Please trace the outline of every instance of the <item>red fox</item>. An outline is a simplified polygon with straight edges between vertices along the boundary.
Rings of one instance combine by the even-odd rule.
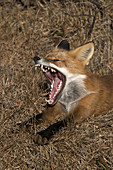
[[[43,122],[46,125],[52,123],[58,115],[65,115],[64,120],[68,119],[72,114],[75,122],[80,122],[89,117],[91,114],[98,115],[105,112],[113,107],[113,75],[98,76],[88,72],[85,66],[88,64],[94,52],[94,46],[93,42],[90,42],[77,48],[74,50],[70,50],[70,46],[67,40],[62,40],[59,44],[54,50],[54,51],[47,55],[46,58],[40,58],[37,56],[34,57],[35,67],[40,67],[47,79],[49,84],[50,90],[49,96],[47,101],[48,103],[48,107],[46,111],[41,115],[39,122]],[[54,133],[64,125],[63,121],[60,121],[50,126],[46,129],[40,132],[35,136],[34,141],[38,144],[46,144],[47,142]]]

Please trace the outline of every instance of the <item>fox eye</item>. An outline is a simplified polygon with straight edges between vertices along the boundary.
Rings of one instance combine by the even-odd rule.
[[[61,61],[59,59],[55,59],[52,61],[56,61],[54,62]]]

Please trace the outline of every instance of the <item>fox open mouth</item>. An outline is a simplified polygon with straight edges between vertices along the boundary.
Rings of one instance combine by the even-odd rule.
[[[38,65],[42,68],[41,69],[46,77],[49,81],[50,85],[50,90],[49,97],[47,101],[49,105],[54,105],[58,100],[65,85],[66,79],[65,75],[64,75],[59,71],[51,67],[50,67],[43,65]]]

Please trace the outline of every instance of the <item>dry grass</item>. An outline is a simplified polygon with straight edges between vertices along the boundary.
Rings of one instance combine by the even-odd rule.
[[[96,169],[112,169],[113,165],[113,111],[109,111],[108,114],[94,118],[92,117],[82,123],[83,124],[77,125],[73,124],[63,129],[52,139],[48,145],[44,146],[38,146],[33,143],[32,139],[32,135],[36,133],[37,129],[35,124],[31,126],[31,131],[29,132],[25,129],[17,131],[17,124],[25,121],[44,110],[46,104],[45,100],[46,92],[46,81],[40,70],[35,71],[33,66],[32,59],[34,55],[44,56],[54,48],[61,39],[65,39],[69,40],[71,44],[71,48],[74,48],[86,42],[93,40],[95,44],[95,53],[89,64],[89,69],[96,74],[111,74],[113,71],[113,5],[103,11],[103,16],[98,12],[93,30],[90,36],[88,34],[92,24],[93,18],[84,16],[78,17],[72,17],[63,13],[75,14],[79,15],[83,13],[93,15],[99,10],[96,5],[88,1],[59,1],[51,0],[50,2],[42,0],[38,1],[22,0],[27,6],[25,9],[20,2],[15,0],[13,1],[9,0],[7,1],[0,1],[0,107],[1,111],[0,118],[0,169],[55,169],[59,170],[76,169],[85,169],[89,170]],[[106,6],[112,2],[112,0],[107,1],[101,0],[97,0],[102,6]]]

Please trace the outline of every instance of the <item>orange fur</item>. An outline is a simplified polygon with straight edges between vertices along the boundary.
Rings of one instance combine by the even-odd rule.
[[[74,103],[69,105],[69,109],[67,105],[68,103],[63,105],[62,102],[63,99],[59,99],[55,105],[48,108],[42,115],[42,119],[45,124],[49,124],[54,121],[54,119],[59,115],[65,114],[63,115],[65,115],[64,119],[73,115],[75,122],[80,122],[88,117],[92,114],[97,115],[101,114],[112,108],[113,108],[113,75],[109,75],[103,76],[102,77],[92,74],[88,73],[85,67],[88,63],[93,54],[94,48],[94,47],[93,43],[89,43],[87,44],[82,46],[76,49],[71,51],[67,51],[63,49],[56,48],[52,53],[48,54],[46,58],[48,63],[55,65],[58,69],[62,71],[62,68],[65,69],[64,74],[66,71],[68,75],[67,77],[67,81],[71,81],[71,75],[73,78],[75,74],[75,78],[78,74],[78,79],[74,78],[76,79],[72,82],[73,84],[75,80],[75,85],[77,87],[73,87],[77,93],[80,97],[76,98],[76,94],[73,98],[77,100],[77,102],[73,101]],[[72,89],[70,87],[72,86],[66,87],[70,93]],[[80,89],[84,91],[82,91],[78,90],[80,85]],[[64,91],[61,93],[65,93],[65,89]],[[54,61],[56,59],[59,61]],[[68,76],[70,76],[69,80]],[[63,95],[67,97],[69,96]],[[83,78],[81,77],[84,76]]]

